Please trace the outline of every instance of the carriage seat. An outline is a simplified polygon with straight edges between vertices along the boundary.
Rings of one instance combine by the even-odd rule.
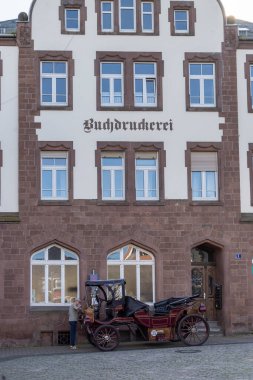
[[[134,315],[134,313],[140,310],[150,311],[149,310],[149,306],[146,304],[138,300],[137,300],[130,296],[125,296],[125,300],[124,307],[123,311],[120,311],[119,316],[124,317],[129,317]]]
[[[180,305],[184,305],[189,298],[190,297],[173,297],[154,303],[154,313],[157,314],[165,314],[169,312],[172,309]]]

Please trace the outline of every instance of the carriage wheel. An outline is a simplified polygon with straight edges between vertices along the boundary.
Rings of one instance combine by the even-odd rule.
[[[119,335],[118,331],[114,326],[108,325],[103,325],[98,327],[95,331],[93,339],[96,346],[98,348],[102,351],[111,351],[115,349],[118,346],[119,342]]]
[[[197,314],[191,314],[193,315],[188,315],[183,318],[182,319],[179,324],[178,329],[178,334],[182,342],[190,346],[195,346],[202,345],[208,339],[210,330],[207,321],[201,316]]]

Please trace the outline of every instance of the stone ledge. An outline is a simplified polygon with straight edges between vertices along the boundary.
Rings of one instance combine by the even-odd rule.
[[[19,213],[8,213],[0,212],[0,223],[19,223],[20,221]]]
[[[253,213],[241,213],[240,222],[243,223],[253,223]]]
[[[64,312],[62,311],[67,311],[69,307],[69,305],[63,306],[51,306],[48,305],[44,306],[30,306],[30,312],[52,312],[59,311]]]

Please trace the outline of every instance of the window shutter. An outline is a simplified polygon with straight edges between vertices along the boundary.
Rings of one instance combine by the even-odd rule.
[[[124,154],[123,152],[113,151],[102,151],[101,156],[103,158],[121,158],[125,155]]]
[[[138,159],[157,159],[157,152],[136,152],[135,158]]]
[[[191,155],[191,170],[194,171],[218,171],[218,167],[217,152],[192,152]]]

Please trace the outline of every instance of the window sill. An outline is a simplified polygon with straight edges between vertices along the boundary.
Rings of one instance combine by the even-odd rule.
[[[253,213],[241,213],[240,220],[241,223],[253,223]]]
[[[38,206],[71,206],[72,204],[69,200],[63,201],[54,200],[50,201],[48,200],[42,201],[44,200],[39,200],[38,202]]]
[[[122,201],[117,200],[113,200],[109,201],[110,200],[98,200],[97,203],[97,205],[102,206],[129,206],[129,202],[124,200]]]
[[[170,35],[174,36],[179,37],[177,36],[182,37],[189,37],[194,36],[194,34],[189,32],[187,32],[183,33],[175,32],[174,33]]]
[[[83,35],[86,33],[79,31],[81,30],[75,30],[77,31],[73,30],[72,31],[68,30],[64,30],[66,31],[62,31],[61,34],[66,35]]]
[[[49,306],[50,305],[47,305],[43,306],[30,306],[30,311],[33,312],[40,312],[57,311],[64,311],[64,312],[68,310],[69,306],[70,305],[62,306],[64,305],[58,306],[53,306],[55,305]]]
[[[163,206],[165,205],[165,201],[157,200],[151,201],[153,200],[143,200],[145,201],[138,200],[140,201],[136,201],[132,204],[135,206]]]
[[[40,105],[39,108],[40,111],[45,111],[43,110],[50,111],[72,111],[73,109],[73,107],[69,105],[58,106],[54,105],[50,106],[46,106]]]
[[[19,213],[9,213],[1,212],[0,215],[0,223],[19,223],[20,221]]]
[[[190,204],[192,206],[224,206],[224,203],[220,201],[191,201]]]
[[[219,112],[219,108],[217,106],[213,107],[204,107],[206,106],[202,107],[202,106],[197,107],[199,106],[191,107],[193,106],[188,106],[186,110],[189,112]]]
[[[121,32],[109,31],[100,31],[99,30],[98,35],[121,35],[121,36],[125,35],[130,36],[130,35],[147,36],[159,36],[159,33],[157,32],[152,31],[150,32],[146,31],[136,32],[137,31],[129,32],[130,31],[126,32],[120,31]]]
[[[113,106],[103,106],[99,105],[97,108],[97,111],[163,111],[163,107],[159,106],[151,107],[142,106],[138,107],[134,106],[123,106],[119,107]]]

